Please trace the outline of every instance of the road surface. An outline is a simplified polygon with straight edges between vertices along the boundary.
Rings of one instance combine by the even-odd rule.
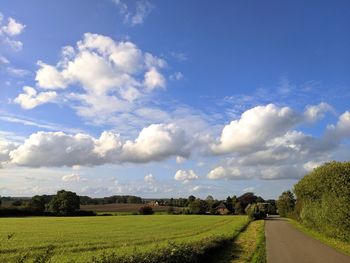
[[[350,263],[350,257],[329,247],[296,229],[285,219],[278,217],[270,217],[266,220],[265,231],[266,238],[267,260],[268,263]]]

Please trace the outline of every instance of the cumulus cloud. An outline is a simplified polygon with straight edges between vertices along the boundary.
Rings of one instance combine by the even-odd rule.
[[[7,21],[4,21],[4,17],[0,12],[0,41],[1,41],[12,48],[13,50],[18,51],[22,49],[23,44],[21,41],[13,39],[13,37],[15,37],[21,34],[24,30],[26,26],[15,19],[11,17],[7,17]]]
[[[56,92],[52,91],[48,92],[42,92],[38,93],[34,88],[28,86],[24,86],[23,89],[24,93],[19,94],[14,100],[15,103],[20,105],[22,108],[27,109],[32,109],[38,106],[49,102],[53,102],[56,98],[57,96]]]
[[[182,130],[173,125],[152,125],[143,129],[134,141],[128,140],[124,141],[119,134],[115,134],[107,131],[103,132],[99,138],[95,138],[87,134],[81,133],[72,135],[61,132],[38,132],[33,134],[15,149],[8,153],[12,163],[22,166],[35,167],[56,167],[67,166],[71,167],[79,165],[84,166],[91,166],[100,165],[108,163],[123,163],[127,162],[140,163],[155,161],[160,161],[172,156],[189,155],[188,144]]]
[[[258,149],[268,140],[284,133],[298,123],[300,120],[300,115],[288,107],[279,108],[273,104],[270,104],[266,106],[258,106],[244,112],[239,120],[234,120],[223,128],[221,136],[217,144],[212,145],[212,151],[217,154],[223,154],[235,151],[253,151]]]
[[[10,155],[9,157],[10,152],[16,148],[16,145],[13,143],[6,141],[0,139],[0,168],[6,163],[10,161]]]
[[[258,136],[265,133],[266,129],[262,131],[254,127],[253,128],[260,135],[254,136],[252,131],[246,130],[252,127],[248,125],[239,125],[245,113],[243,113],[240,121],[233,124],[244,128],[244,133],[239,133],[249,135],[249,137],[241,137],[245,147],[233,147],[238,145],[232,143],[230,149],[233,156],[226,158],[223,162],[212,169],[206,176],[210,179],[244,179],[256,177],[264,179],[275,179],[298,178],[304,175],[313,168],[326,161],[332,160],[332,155],[339,146],[342,140],[350,137],[350,113],[345,111],[339,118],[336,124],[328,126],[320,138],[314,137],[297,130],[274,127],[280,131],[261,137]],[[303,114],[292,113],[300,123],[320,119],[321,112],[331,110],[331,107],[324,104],[320,104],[314,107],[309,106]],[[266,126],[270,125],[269,118],[261,118],[267,121]],[[292,121],[289,127],[293,127],[296,122]],[[264,129],[262,122],[260,128]],[[250,144],[250,139],[255,143]],[[264,140],[259,139],[264,138]]]
[[[190,140],[182,129],[173,124],[153,124],[143,129],[134,141],[128,140],[123,146],[123,152],[121,156],[121,160],[126,160],[134,162],[148,162],[152,160],[156,160],[159,161],[171,156],[179,156],[188,157],[190,153],[189,144],[190,146]]]
[[[148,96],[153,90],[166,87],[166,81],[160,70],[166,66],[166,62],[162,59],[141,50],[133,43],[129,41],[116,41],[109,37],[97,34],[86,33],[81,41],[77,42],[76,47],[70,46],[63,47],[61,53],[61,58],[56,65],[50,65],[41,61],[38,62],[39,69],[37,70],[35,79],[38,88],[49,90],[54,90],[67,101],[73,102],[70,105],[76,110],[77,114],[93,121],[96,121],[96,116],[102,117],[109,120],[115,114],[127,113],[137,109],[140,105],[141,101]],[[67,91],[74,87],[74,92]],[[77,90],[76,87],[82,88]]]
[[[193,180],[195,180],[199,179],[199,176],[192,170],[178,170],[175,174],[174,179],[178,181],[180,181],[185,184]]]
[[[326,112],[333,111],[333,109],[329,104],[322,102],[321,104],[315,105],[307,106],[305,111],[304,114],[306,121],[310,122],[312,123],[317,121],[322,118]]]
[[[145,86],[147,90],[151,91],[157,88],[165,88],[165,79],[155,68],[151,68],[148,72],[145,73],[144,82],[144,86]]]
[[[0,32],[9,36],[15,36],[21,34],[26,26],[23,24],[15,20],[14,18],[10,17],[9,17],[7,22],[8,23],[1,27],[1,28]]]

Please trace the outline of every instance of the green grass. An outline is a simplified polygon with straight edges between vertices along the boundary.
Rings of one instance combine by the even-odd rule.
[[[265,263],[267,262],[266,255],[266,247],[265,228],[265,221],[261,221],[261,226],[258,231],[257,233],[257,237],[255,250],[251,260],[250,262],[253,263]]]
[[[266,263],[265,246],[265,224],[263,220],[259,220],[257,221],[253,221],[238,235],[222,249],[218,255],[214,255],[213,259],[210,260],[210,262],[217,263],[248,263],[252,262],[257,263]]]
[[[135,251],[145,252],[159,247],[166,246],[169,242],[186,243],[196,242],[209,237],[225,237],[230,238],[238,234],[247,221],[247,216],[207,216],[185,215],[161,215],[143,216],[132,216],[80,217],[43,217],[21,218],[0,218],[0,262],[14,262],[17,257],[27,254],[31,257],[46,250],[50,246],[54,246],[54,256],[51,262],[82,262],[90,260],[92,256],[107,252],[115,252],[119,254],[131,254]],[[14,233],[13,238],[7,239],[7,235]]]
[[[334,238],[328,237],[321,233],[308,228],[296,221],[292,219],[288,219],[291,224],[296,228],[303,232],[304,233],[326,244],[331,247],[335,248],[335,249],[348,255],[350,255],[350,244]]]

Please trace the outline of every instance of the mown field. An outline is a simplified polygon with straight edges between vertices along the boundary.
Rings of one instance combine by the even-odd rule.
[[[130,254],[136,251],[147,251],[168,245],[169,242],[186,243],[195,242],[210,237],[231,237],[237,234],[247,221],[247,216],[209,216],[187,215],[154,215],[150,216],[135,216],[85,217],[43,217],[21,218],[2,218],[0,226],[0,262],[14,262],[25,255],[30,258],[46,250],[48,246],[53,246],[54,255],[51,262],[88,262],[92,256],[107,252],[115,252],[119,254]]]

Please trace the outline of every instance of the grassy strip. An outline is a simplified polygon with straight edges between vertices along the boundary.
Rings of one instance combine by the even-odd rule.
[[[256,243],[256,247],[254,253],[252,257],[251,263],[266,263],[266,248],[265,229],[265,221],[262,221],[262,227],[260,227],[257,237]]]
[[[263,219],[257,221],[253,221],[244,229],[242,231],[239,235],[228,243],[222,248],[220,252],[210,258],[208,262],[217,263],[246,263],[250,262],[261,263],[266,263],[265,250],[265,244],[264,223]]]
[[[334,238],[328,237],[323,234],[316,231],[308,228],[296,221],[292,219],[288,219],[291,224],[296,228],[306,234],[322,242],[335,249],[348,255],[350,255],[350,243],[347,243]]]

